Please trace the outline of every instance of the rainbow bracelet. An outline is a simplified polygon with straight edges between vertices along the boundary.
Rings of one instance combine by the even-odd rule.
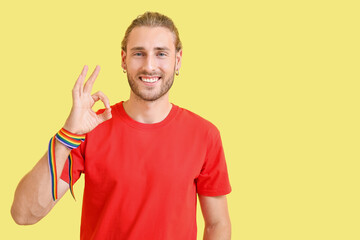
[[[54,201],[58,199],[57,192],[57,176],[55,156],[55,138],[69,149],[71,150],[77,148],[85,139],[85,135],[77,135],[70,132],[62,128],[55,136],[50,139],[48,151],[48,159],[50,171],[52,186],[52,196]],[[70,153],[68,158],[69,164],[69,185],[70,191],[74,199],[75,199],[75,197],[73,191],[73,174],[72,176],[73,161],[71,153]]]

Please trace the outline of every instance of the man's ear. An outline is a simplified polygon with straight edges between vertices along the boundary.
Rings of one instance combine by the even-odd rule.
[[[180,51],[176,52],[176,65],[175,70],[178,71],[180,70],[182,57],[182,50],[178,50]]]
[[[123,70],[127,70],[126,67],[126,53],[123,49],[121,52],[122,66]]]

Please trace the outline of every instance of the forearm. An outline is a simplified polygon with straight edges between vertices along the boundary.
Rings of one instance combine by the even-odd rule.
[[[16,223],[21,224],[34,224],[46,215],[56,203],[58,200],[54,202],[52,198],[50,173],[49,169],[47,152],[39,161],[36,165],[20,182],[16,190],[11,211],[12,216]],[[101,67],[97,66],[94,71],[84,85],[84,81],[89,67],[85,65],[72,90],[73,105],[70,114],[65,123],[64,130],[70,131],[72,134],[81,135],[85,134],[91,131],[101,123],[112,118],[110,103],[106,95],[99,91],[91,96],[92,87]],[[57,173],[57,179],[59,180],[65,163],[71,151],[57,140],[55,140],[55,153]],[[60,199],[63,194],[68,190],[68,185],[63,181],[58,181],[57,192],[57,199]],[[97,114],[92,110],[92,106],[101,99],[107,109],[101,114]],[[81,141],[83,136],[80,136],[81,140],[75,139],[74,148]],[[72,138],[70,135],[66,137]]]
[[[55,204],[52,198],[51,187],[51,180],[48,162],[47,152],[38,162],[30,172],[23,177],[19,183],[15,192],[14,200],[12,205],[11,212],[13,218],[16,223],[23,225],[33,224],[37,222],[47,214]],[[57,174],[58,179],[60,178],[62,170],[69,154],[70,150],[56,140],[55,145],[55,151]]]
[[[204,234],[203,240],[230,240],[231,238],[231,226],[230,222],[226,223],[220,223],[209,226],[205,225]]]

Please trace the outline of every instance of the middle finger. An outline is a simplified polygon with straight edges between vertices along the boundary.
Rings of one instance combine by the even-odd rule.
[[[100,67],[101,66],[97,65],[94,70],[93,72],[85,84],[84,89],[83,93],[84,92],[91,93],[92,88],[96,78],[97,78],[98,75],[100,70]]]

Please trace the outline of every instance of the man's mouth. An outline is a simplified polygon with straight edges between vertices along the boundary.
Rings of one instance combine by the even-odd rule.
[[[160,78],[161,80],[161,77],[155,76],[150,77],[144,76],[138,78],[140,79],[140,80],[147,83],[154,83],[158,81]]]

